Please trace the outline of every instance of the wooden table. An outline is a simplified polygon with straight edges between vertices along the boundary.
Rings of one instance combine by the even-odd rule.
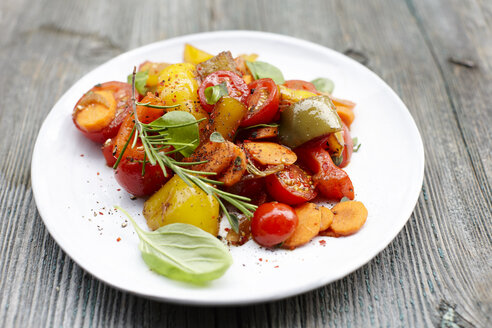
[[[40,1],[2,0],[0,4],[0,283],[0,327],[138,326],[193,327],[197,326],[378,327],[492,327],[492,210],[492,1],[481,0],[333,1],[241,1],[237,0],[177,1],[83,1],[51,0]],[[407,225],[389,246],[368,264],[341,280],[309,293],[277,302],[243,307],[208,308],[181,306],[156,302],[118,291],[98,281],[79,268],[57,245],[47,232],[36,209],[31,189],[30,160],[38,130],[52,106],[69,87],[90,70],[118,54],[145,44],[184,34],[223,29],[245,29],[275,32],[310,40],[344,53],[363,63],[386,81],[406,103],[420,130],[426,150],[425,178],[418,203]]]

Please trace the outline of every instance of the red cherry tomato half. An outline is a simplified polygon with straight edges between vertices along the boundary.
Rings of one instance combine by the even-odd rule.
[[[264,78],[251,82],[248,86],[251,91],[246,103],[248,111],[245,117],[241,123],[242,127],[252,126],[254,125],[271,122],[275,117],[278,111],[280,99],[280,93],[277,86],[273,80],[269,78]]]
[[[353,140],[352,140],[350,132],[348,128],[344,123],[343,126],[344,147],[342,154],[343,158],[343,159],[339,167],[342,168],[346,166],[347,166],[350,161],[353,151]]]
[[[288,205],[275,202],[270,202],[259,206],[255,212],[251,222],[251,230],[253,237],[258,244],[267,247],[271,247],[283,242],[292,235],[298,223],[298,218],[294,210]]]
[[[256,205],[260,205],[266,202],[268,197],[265,190],[265,178],[255,178],[253,179],[245,179],[241,180],[237,183],[227,189],[227,191],[236,194],[247,197],[251,199],[251,203]]]
[[[296,165],[287,165],[285,169],[274,174],[268,175],[266,178],[266,186],[269,194],[277,201],[291,205],[297,205],[311,200],[317,196],[317,194],[311,176]]]
[[[104,157],[106,161],[107,166],[112,167],[113,167],[117,159],[115,156],[115,153],[113,153],[114,149],[114,143],[113,139],[107,139],[106,141],[101,148]]]
[[[242,78],[236,74],[230,71],[217,71],[209,75],[208,75],[202,83],[198,91],[200,103],[204,109],[208,112],[212,112],[214,108],[214,104],[208,104],[206,100],[205,93],[205,89],[212,86],[218,85],[224,82],[226,82],[227,87],[229,96],[245,104],[245,102],[249,94],[249,90],[248,87]]]
[[[310,82],[305,81],[301,80],[287,80],[289,81],[285,81],[284,86],[290,89],[301,90],[303,90],[311,92],[318,94],[319,93],[314,85]]]
[[[167,169],[167,177],[165,177],[162,170],[159,165],[152,165],[148,163],[145,166],[145,174],[142,176],[142,162],[124,158],[120,162],[115,172],[115,177],[118,183],[129,193],[135,196],[140,197],[152,195],[154,193],[172,177],[172,173]]]
[[[131,110],[131,86],[127,83],[114,81],[96,85],[80,98],[74,108],[72,116],[75,126],[89,139],[101,144],[116,135],[123,121]]]

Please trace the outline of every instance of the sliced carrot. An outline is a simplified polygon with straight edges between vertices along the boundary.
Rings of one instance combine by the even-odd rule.
[[[186,159],[186,160],[190,162],[201,161],[207,161],[206,163],[193,165],[191,168],[192,170],[208,172],[214,172],[218,174],[226,170],[229,164],[234,157],[234,151],[233,144],[229,142],[215,142],[209,141],[200,146],[191,157]]]
[[[283,164],[290,165],[295,163],[297,159],[297,155],[291,150],[283,146],[276,143],[270,142],[244,142],[244,148],[252,158],[261,164],[266,165],[274,165]]]
[[[225,183],[223,184],[226,186],[231,186],[238,182],[246,170],[247,161],[244,151],[238,146],[229,141],[223,142],[214,142],[210,141],[200,146],[191,157],[186,158],[185,161],[191,162],[200,161],[207,161],[207,163],[191,165],[192,170],[207,172],[214,172],[217,174],[209,178]]]
[[[331,231],[338,235],[345,236],[350,235],[358,231],[364,224],[368,216],[368,212],[366,208],[362,202],[356,201],[347,201],[336,204],[332,209],[334,216],[333,221],[330,227]]]
[[[349,128],[355,118],[355,115],[352,109],[349,108],[344,106],[336,106],[336,110],[338,115],[342,121]]]
[[[321,212],[321,218],[320,231],[324,231],[328,229],[332,223],[333,221],[334,215],[332,211],[329,208],[321,206],[320,208]]]
[[[337,234],[334,232],[329,228],[327,230],[323,231],[322,231],[318,234],[321,236],[335,237],[339,237],[342,235]]]
[[[312,203],[306,203],[302,205],[295,208],[295,211],[298,217],[298,224],[294,232],[282,245],[283,248],[293,249],[296,247],[303,245],[307,243],[319,233],[322,213],[320,209],[316,204]]]
[[[245,135],[245,139],[254,140],[267,139],[272,138],[276,138],[278,135],[278,127],[274,126],[276,127],[262,127],[254,129],[246,130],[247,132]]]
[[[225,186],[229,187],[235,184],[240,181],[247,167],[247,163],[246,156],[243,150],[239,146],[234,145],[234,157],[230,163],[228,167],[221,175],[217,180],[223,182]]]
[[[329,96],[333,103],[336,107],[342,106],[352,109],[356,106],[356,103],[353,102],[345,99],[336,98],[330,95]]]

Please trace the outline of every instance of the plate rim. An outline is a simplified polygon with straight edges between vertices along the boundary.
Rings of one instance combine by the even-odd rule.
[[[369,262],[383,250],[396,238],[410,218],[418,201],[424,178],[425,162],[425,153],[422,138],[417,125],[406,105],[391,87],[381,78],[365,66],[349,57],[322,45],[306,40],[277,33],[242,30],[227,30],[225,31],[216,31],[183,35],[151,43],[125,52],[97,66],[85,74],[67,89],[64,93],[52,107],[39,128],[34,147],[31,162],[31,185],[36,206],[44,225],[57,244],[70,258],[87,273],[108,285],[125,292],[155,300],[179,304],[210,306],[227,306],[255,304],[278,300],[306,293],[339,280],[359,269]],[[95,71],[100,69],[126,57],[133,56],[141,52],[146,52],[156,47],[160,47],[164,44],[171,46],[175,43],[180,43],[210,38],[231,37],[250,37],[268,40],[277,40],[327,53],[334,56],[348,60],[373,78],[377,79],[396,102],[405,109],[404,113],[411,128],[416,134],[416,156],[419,164],[418,177],[419,184],[416,184],[409,194],[412,196],[410,204],[401,215],[405,217],[389,234],[384,234],[378,247],[374,248],[367,257],[352,269],[322,281],[313,281],[309,284],[302,285],[302,288],[290,288],[274,295],[253,297],[247,299],[219,300],[211,300],[205,301],[170,295],[165,296],[140,292],[130,288],[112,283],[110,280],[100,277],[90,269],[73,258],[65,245],[60,244],[59,235],[56,231],[55,227],[46,220],[48,210],[46,204],[40,204],[37,195],[38,191],[36,163],[40,161],[40,137],[46,127],[46,123],[53,113],[53,109],[67,97],[75,86],[84,81]]]

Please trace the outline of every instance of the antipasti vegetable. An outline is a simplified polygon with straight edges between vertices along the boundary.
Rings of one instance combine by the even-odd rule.
[[[353,201],[355,193],[351,179],[344,170],[360,145],[350,134],[350,127],[355,118],[354,102],[333,97],[334,82],[322,76],[310,82],[302,80],[286,80],[280,68],[271,63],[258,61],[255,54],[233,56],[228,50],[214,55],[186,43],[182,63],[142,62],[128,77],[128,82],[108,82],[97,85],[82,96],[75,106],[72,117],[75,126],[88,138],[100,144],[107,165],[113,168],[117,182],[133,196],[146,197],[143,213],[151,232],[141,228],[130,218],[139,237],[143,261],[155,272],[170,278],[195,283],[202,283],[220,277],[232,263],[232,259],[221,238],[221,225],[228,225],[225,239],[234,245],[242,245],[251,238],[263,247],[293,249],[308,243],[317,236],[347,236],[358,231],[366,221],[368,211],[361,202]],[[332,208],[319,205],[323,199],[339,203]]]

